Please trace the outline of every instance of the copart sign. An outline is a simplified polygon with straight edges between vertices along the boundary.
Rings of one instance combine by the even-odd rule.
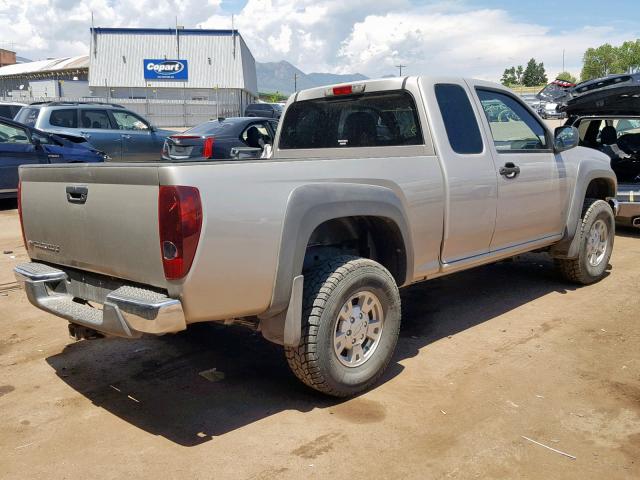
[[[187,60],[154,59],[153,59],[144,59],[144,78],[147,80],[188,80],[188,65]]]

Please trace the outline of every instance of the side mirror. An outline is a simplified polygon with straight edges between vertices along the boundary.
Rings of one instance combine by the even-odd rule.
[[[575,127],[571,126],[562,126],[556,128],[554,132],[554,151],[557,153],[568,150],[575,147],[579,145],[579,132]]]
[[[38,150],[42,148],[42,144],[40,139],[38,138],[33,138],[32,136],[32,142],[36,150]]]
[[[262,148],[244,147],[232,147],[230,154],[231,159],[237,160],[246,159],[257,159],[261,157],[262,152]]]
[[[149,124],[149,128],[150,132],[156,132],[158,129],[155,125]]]

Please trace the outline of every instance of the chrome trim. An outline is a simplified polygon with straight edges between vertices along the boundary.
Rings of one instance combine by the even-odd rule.
[[[27,281],[32,282],[50,282],[66,280],[68,275],[62,271],[52,271],[39,273],[25,270],[24,265],[18,265],[14,269],[14,273],[18,282],[23,283]],[[29,265],[31,264],[24,264]]]
[[[172,333],[186,329],[186,321],[181,302],[153,291],[131,287],[124,287],[107,294],[102,310],[85,303],[78,303],[67,289],[68,276],[64,271],[39,263],[33,262],[16,266],[14,272],[17,280],[23,285],[29,301],[36,307],[74,323],[108,335],[132,338],[139,338],[143,333],[156,334]]]

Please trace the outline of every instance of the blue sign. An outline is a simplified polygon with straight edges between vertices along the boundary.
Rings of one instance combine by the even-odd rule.
[[[153,59],[144,59],[144,78],[147,80],[188,80],[188,65],[187,60],[154,59]]]

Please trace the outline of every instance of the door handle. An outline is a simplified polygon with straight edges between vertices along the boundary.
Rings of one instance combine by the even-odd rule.
[[[88,196],[88,187],[82,186],[67,186],[66,189],[67,198],[68,202],[78,204],[85,204]]]
[[[513,179],[517,177],[520,173],[520,167],[516,166],[513,162],[507,162],[504,166],[499,169],[499,173],[503,176],[508,179]]]
[[[131,135],[126,134],[122,134],[121,137],[124,139],[131,139]]]

